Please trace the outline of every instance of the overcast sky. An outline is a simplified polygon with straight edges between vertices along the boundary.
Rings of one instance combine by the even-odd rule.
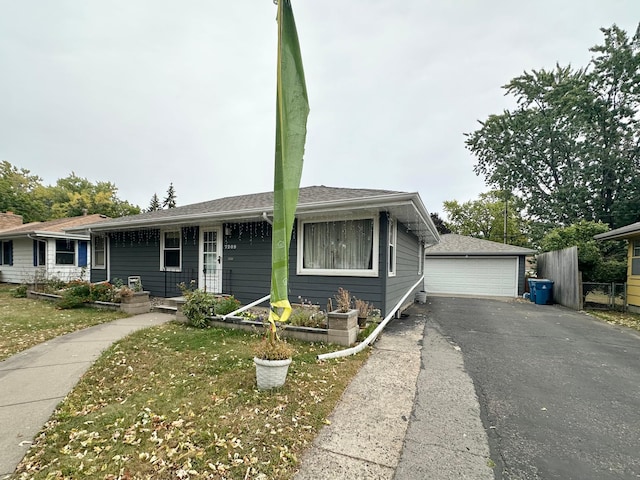
[[[140,0],[0,0],[0,158],[41,177],[48,186],[72,172],[93,182],[111,181],[119,188],[118,197],[146,208],[154,192],[162,198],[173,181],[179,206],[227,196],[272,190],[275,127],[276,7],[271,0],[198,1]],[[640,0],[403,0],[352,0],[332,3],[315,0],[292,0],[311,104],[302,185],[370,188],[419,192],[429,212],[441,212],[443,200],[468,201],[489,188],[473,172],[474,159],[464,146],[464,133],[477,129],[479,121],[512,105],[500,87],[527,69],[553,68],[556,62],[584,67],[592,56],[588,49],[603,40],[600,28],[615,23],[632,35],[640,19]]]

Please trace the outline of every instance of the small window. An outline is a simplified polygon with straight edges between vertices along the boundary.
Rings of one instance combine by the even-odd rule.
[[[34,240],[33,243],[33,263],[34,267],[42,266],[46,266],[46,249],[47,245],[46,241]]]
[[[13,241],[5,241],[0,243],[0,264],[9,266],[13,265]]]
[[[71,240],[58,239],[60,240],[56,240],[56,265],[75,265],[75,241]]]
[[[161,268],[165,270],[176,271],[181,271],[181,236],[180,231],[168,231],[163,233],[162,240],[162,246]]]
[[[106,249],[106,241],[104,236],[97,236],[92,239],[92,250],[93,248],[92,257],[93,267],[99,269],[105,269]]]
[[[389,276],[396,276],[396,255],[397,229],[397,225],[395,220],[390,218],[388,224],[388,272]]]
[[[636,276],[640,276],[640,240],[633,240],[633,247],[631,263],[631,275]]]
[[[46,260],[47,246],[46,242],[38,242],[38,266],[45,266],[46,264]]]

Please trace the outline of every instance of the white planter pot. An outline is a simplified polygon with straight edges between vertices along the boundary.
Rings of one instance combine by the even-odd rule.
[[[277,360],[265,360],[254,357],[254,362],[256,366],[256,376],[258,388],[262,390],[283,386],[285,382],[289,366],[293,359]]]

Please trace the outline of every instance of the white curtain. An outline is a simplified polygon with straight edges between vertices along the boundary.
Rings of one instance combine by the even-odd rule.
[[[373,219],[362,219],[358,220],[352,220],[328,222],[304,223],[304,232],[303,267],[311,269],[345,269],[364,270],[372,268],[373,244]]]

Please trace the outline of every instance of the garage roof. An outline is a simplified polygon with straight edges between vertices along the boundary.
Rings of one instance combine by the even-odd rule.
[[[425,249],[425,256],[450,256],[454,255],[485,256],[499,256],[530,255],[535,254],[536,250],[471,237],[455,234],[445,234],[440,236],[440,243],[429,247]]]

